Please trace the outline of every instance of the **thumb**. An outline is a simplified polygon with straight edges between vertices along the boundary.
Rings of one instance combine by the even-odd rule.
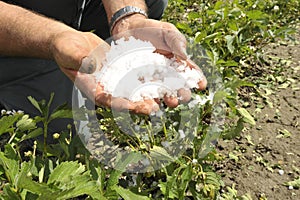
[[[87,73],[90,74],[94,72],[95,72],[96,68],[96,62],[94,58],[90,56],[86,56],[88,57],[84,57],[81,62],[81,65],[79,69],[79,72],[83,73]]]

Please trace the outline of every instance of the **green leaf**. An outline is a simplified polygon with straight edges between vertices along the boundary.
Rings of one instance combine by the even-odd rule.
[[[180,29],[185,30],[189,29],[189,25],[184,23],[177,22],[176,25],[177,28]]]
[[[158,146],[155,146],[154,144],[153,148],[150,149],[150,156],[154,159],[162,161],[172,161],[172,162],[176,160],[163,148]]]
[[[207,32],[204,30],[200,31],[202,32],[197,32],[195,36],[195,41],[196,43],[200,43],[202,40],[203,39],[207,36]]]
[[[16,121],[20,118],[21,115],[12,115],[8,116],[3,116],[0,120],[0,135],[2,135],[4,133],[9,132],[14,130],[14,128],[12,128],[12,127]]]
[[[275,137],[277,138],[281,138],[285,137],[286,138],[291,136],[292,135],[288,130],[284,129],[283,130],[279,130],[279,132],[280,134]]]
[[[33,181],[31,177],[27,175],[29,171],[30,165],[29,163],[22,163],[21,169],[20,173],[18,177],[18,188],[23,189],[25,189],[35,194],[41,195],[42,194],[48,194],[47,199],[53,199],[51,194],[52,194],[59,191],[57,190],[52,189],[44,183],[40,183]]]
[[[66,199],[70,199],[84,195],[89,195],[94,199],[101,199],[99,200],[106,199],[106,198],[101,195],[99,189],[98,191],[97,185],[95,181],[91,181],[90,182],[88,173],[87,171],[84,175],[75,177],[68,183],[67,183],[61,187],[62,191],[61,192],[54,195],[55,197],[55,199],[59,199],[63,200]],[[46,198],[42,198],[40,199],[44,199]]]
[[[246,14],[249,19],[253,20],[264,19],[268,17],[268,15],[259,10],[250,10],[252,11],[247,11]]]
[[[121,156],[121,159],[118,160],[116,165],[115,168],[117,170],[115,170],[111,173],[110,178],[107,184],[108,184],[108,187],[115,185],[118,183],[119,177],[126,169],[127,165],[130,164],[136,163],[142,159],[144,157],[139,153],[131,152],[131,153],[124,156]]]
[[[38,109],[41,114],[43,113],[41,108],[39,102],[36,100],[31,96],[29,96],[28,99],[35,108]]]
[[[224,4],[224,2],[222,1],[217,1],[214,6],[214,10],[218,10],[222,8]]]
[[[223,134],[222,138],[226,139],[228,140],[233,139],[238,136],[239,136],[242,131],[244,127],[244,125],[243,118],[240,118],[237,122],[236,127],[232,127],[231,130],[230,130],[227,132]]]
[[[188,19],[190,20],[194,20],[198,18],[200,18],[200,13],[198,12],[191,12],[189,13],[188,14]]]
[[[64,162],[57,166],[50,175],[48,180],[47,183],[48,184],[53,184],[62,183],[60,184],[66,183],[70,181],[71,177],[79,176],[81,174],[85,171],[85,167],[80,163],[72,161],[73,162]]]
[[[228,26],[231,30],[235,32],[238,31],[238,26],[236,21],[230,21],[228,24]]]
[[[185,195],[185,192],[187,188],[189,183],[192,179],[192,169],[191,165],[188,165],[184,170],[182,173],[181,178],[181,183],[178,191],[178,195],[179,199],[184,199]]]
[[[21,200],[21,197],[19,196],[18,195],[14,189],[10,187],[10,185],[8,184],[4,186],[3,191],[3,195],[2,193],[0,197],[2,200],[2,198],[6,200]]]
[[[66,104],[64,104],[55,109],[51,115],[50,114],[49,122],[55,119],[64,118],[71,118],[73,117],[72,113],[72,109],[68,107],[68,105]]]
[[[54,95],[53,91],[50,95],[50,96],[47,106],[49,112],[49,109],[53,101]]]
[[[25,131],[34,129],[35,127],[36,129],[36,124],[34,120],[28,117],[30,116],[26,114],[27,115],[23,115],[21,119],[16,123],[17,128],[21,131]]]
[[[234,45],[233,47],[233,41],[234,43],[235,36],[227,35],[225,37],[227,43],[227,47],[230,53],[233,54],[235,49]]]
[[[224,91],[217,91],[214,95],[213,99],[213,103],[217,103],[222,101],[223,100],[228,96],[230,95],[226,92]]]
[[[131,191],[127,189],[121,188],[123,187],[117,186],[116,185],[111,188],[116,191],[124,200],[150,200],[150,198],[148,197],[136,194]]]
[[[13,186],[15,183],[15,179],[19,171],[19,161],[17,155],[17,154],[13,148],[12,149],[11,145],[7,144],[5,147],[5,155],[4,152],[0,152],[0,165],[4,168],[6,176],[10,184],[11,183]]]
[[[216,187],[217,190],[219,190],[221,186],[224,186],[224,184],[220,177],[214,172],[205,172],[206,178],[205,177],[205,182],[206,184],[210,184]]]
[[[28,139],[35,138],[39,136],[43,133],[43,129],[42,128],[38,128],[32,131],[26,135],[25,135],[21,138],[20,142]]]
[[[173,199],[178,198],[178,192],[175,187],[176,186],[172,187],[174,186],[172,185],[176,185],[176,180],[177,180],[175,176],[175,175],[173,176],[167,176],[167,182],[161,182],[157,185],[159,186],[161,191],[164,195],[164,197]]]
[[[55,192],[57,193],[52,195],[54,199],[69,199],[77,197],[86,194],[91,196],[95,199],[106,199],[101,195],[101,191],[99,191],[96,181],[91,180],[90,172],[85,170],[85,166],[80,163],[72,161],[73,162],[64,162],[57,166],[52,172],[49,176],[47,183],[49,185],[54,185],[56,189],[60,189],[60,192]],[[45,196],[41,196],[40,199],[45,199]]]
[[[299,189],[300,187],[300,177],[297,179],[296,179],[293,181],[288,182],[284,183],[284,185],[289,186],[291,186],[295,188],[295,189]]]
[[[254,119],[245,108],[239,108],[237,109],[238,111],[241,115],[242,117],[243,115],[243,120],[248,123],[252,125],[255,125],[256,123]]]

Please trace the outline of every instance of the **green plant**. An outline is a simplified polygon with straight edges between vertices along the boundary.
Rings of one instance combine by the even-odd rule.
[[[48,128],[50,123],[56,119],[72,117],[72,110],[63,105],[50,113],[53,93],[48,101],[37,101],[31,97],[28,98],[41,115],[31,118],[27,113],[3,111],[0,120],[1,151],[0,156],[0,199],[140,199],[251,199],[250,195],[238,196],[234,186],[226,188],[220,176],[214,172],[213,163],[223,159],[213,147],[220,135],[226,139],[231,139],[238,135],[243,130],[245,123],[255,125],[255,120],[244,107],[243,102],[247,100],[241,91],[253,91],[256,86],[250,76],[254,74],[264,73],[263,65],[265,61],[262,56],[262,48],[279,37],[288,38],[293,31],[293,25],[299,17],[299,0],[288,1],[280,0],[275,1],[251,0],[233,0],[221,1],[171,0],[164,18],[174,24],[194,42],[188,47],[191,53],[196,49],[204,50],[197,55],[193,55],[192,59],[202,64],[203,71],[207,75],[210,91],[197,92],[193,98],[214,94],[212,98],[202,105],[196,104],[192,113],[188,105],[181,105],[175,109],[166,109],[165,115],[152,118],[145,116],[130,115],[131,121],[126,124],[123,119],[128,116],[121,115],[117,119],[109,109],[98,108],[95,113],[102,118],[95,123],[86,125],[92,129],[101,130],[116,145],[126,148],[129,153],[124,156],[115,156],[115,168],[109,168],[102,162],[96,159],[96,152],[88,151],[79,136],[73,136],[71,127],[56,133],[49,133]],[[141,154],[158,161],[155,169],[142,173],[128,173],[129,164],[138,164],[141,160]],[[168,146],[177,146],[184,143],[185,151],[174,153]],[[284,184],[288,186],[299,187],[299,178]],[[80,115],[84,110],[77,113],[79,120],[87,115]],[[47,143],[48,137],[53,137],[53,143]],[[218,124],[216,119],[223,119],[223,123]],[[124,126],[119,128],[120,122]],[[216,83],[219,76],[221,80]],[[197,112],[197,117],[192,116]]]

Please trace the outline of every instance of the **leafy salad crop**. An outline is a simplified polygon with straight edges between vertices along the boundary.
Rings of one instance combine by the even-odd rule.
[[[96,124],[88,125],[99,129],[116,145],[125,149],[131,153],[121,157],[116,156],[113,169],[104,163],[100,162],[96,151],[87,151],[93,147],[85,146],[78,135],[74,135],[71,125],[57,133],[48,133],[48,126],[52,121],[62,118],[69,118],[74,114],[71,109],[63,105],[51,113],[49,109],[53,96],[49,100],[37,101],[30,96],[29,99],[34,107],[40,112],[40,116],[30,116],[22,112],[1,111],[0,124],[1,147],[0,158],[0,199],[107,199],[252,199],[248,195],[238,196],[234,187],[228,188],[224,193],[225,186],[220,176],[213,171],[212,163],[222,159],[221,155],[213,148],[219,137],[229,139],[233,138],[240,133],[246,122],[255,126],[255,120],[241,104],[241,100],[245,97],[239,92],[241,88],[251,88],[255,85],[251,82],[251,74],[256,72],[250,67],[256,64],[263,64],[261,48],[265,45],[279,37],[288,37],[293,31],[293,23],[297,20],[299,11],[299,0],[286,1],[280,0],[274,1],[266,0],[230,0],[222,1],[170,0],[164,19],[174,24],[194,42],[190,49],[201,47],[205,50],[201,56],[195,54],[193,59],[205,59],[203,70],[208,79],[208,91],[197,92],[193,98],[196,102],[191,109],[188,104],[181,105],[175,109],[166,109],[165,115],[159,115],[153,120],[146,116],[131,115],[131,123],[122,125],[128,127],[130,134],[119,127],[118,120],[122,120],[122,116],[117,120],[110,109],[97,108],[96,113],[98,120]],[[142,160],[136,152],[141,152],[145,155],[160,161],[156,170],[151,170],[141,173],[128,172],[129,164],[139,164]],[[172,148],[167,148],[180,144],[184,144],[186,148],[180,155],[172,153]],[[201,98],[211,96],[200,104]],[[48,143],[49,138],[53,141]],[[176,144],[171,143],[176,140]],[[181,119],[190,119],[185,121]]]

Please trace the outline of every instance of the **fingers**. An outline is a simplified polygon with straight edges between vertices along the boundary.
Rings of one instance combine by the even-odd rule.
[[[183,89],[179,89],[177,92],[178,98],[180,103],[186,103],[190,101],[191,97],[191,90],[189,90],[182,88]]]
[[[153,112],[155,112],[159,110],[159,106],[155,100],[147,100],[138,102],[134,102],[130,101],[127,99],[118,97],[114,97],[110,94],[105,93],[103,86],[98,83],[97,86],[95,93],[95,103],[100,106],[105,106],[113,109],[117,111],[129,111],[138,114],[142,114],[149,115]]]
[[[172,108],[174,108],[178,106],[179,102],[178,103],[178,98],[176,97],[171,97],[165,96],[164,99],[165,104],[169,107]]]
[[[128,100],[124,98],[114,97],[110,94],[105,93],[103,86],[100,83],[96,82],[95,78],[93,74],[88,74],[69,69],[63,69],[63,71],[75,84],[90,100],[94,101],[95,104],[99,106],[104,106],[112,108],[118,111],[124,111],[128,110],[131,112],[138,114],[144,114],[148,115],[159,110],[159,104],[154,100],[148,100],[137,102],[133,102]]]
[[[143,19],[142,21],[136,22],[132,22],[133,27],[126,31],[122,32],[117,35],[113,35],[116,39],[122,37],[128,38],[130,36],[134,36],[134,37],[145,41],[149,41],[155,46],[158,51],[164,55],[171,52],[173,55],[177,55],[184,60],[187,59],[186,48],[186,40],[184,35],[180,33],[180,32],[173,24],[150,19]]]
[[[169,23],[164,23],[162,24],[163,38],[166,44],[170,49],[173,54],[180,57],[182,60],[186,60],[187,59],[186,46],[186,39],[183,34],[181,34],[175,26]]]
[[[97,105],[104,106],[111,108],[114,110],[119,111],[128,111],[132,112],[136,114],[141,114],[150,115],[150,114],[159,110],[159,107],[157,103],[153,100],[148,100],[137,102],[133,102],[126,99],[125,98],[113,97],[110,95],[106,94],[103,92],[97,92],[96,98],[95,100]]]
[[[198,65],[193,62],[192,60],[188,59],[187,58],[186,64],[187,62],[187,66],[198,71],[199,74],[200,72],[201,78],[198,83],[198,87],[197,89],[201,90],[205,90],[207,86],[207,80],[202,71],[198,66]]]

